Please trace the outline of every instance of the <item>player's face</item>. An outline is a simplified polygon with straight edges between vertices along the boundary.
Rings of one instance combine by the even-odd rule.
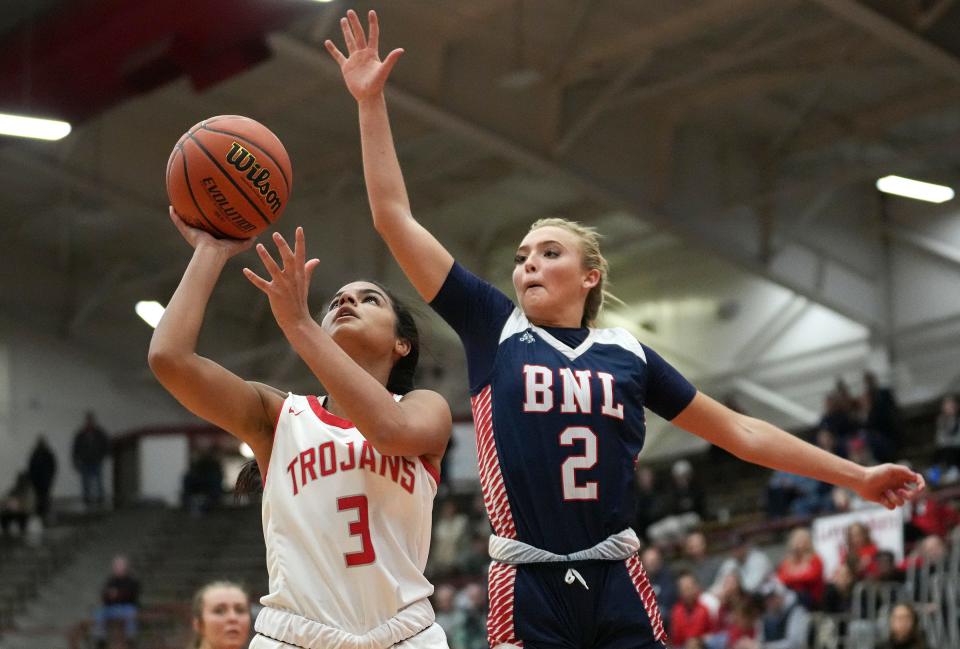
[[[525,314],[533,323],[563,326],[579,326],[585,300],[589,290],[599,281],[599,272],[585,269],[579,240],[573,233],[555,226],[546,226],[529,232],[522,241],[516,253],[513,281],[518,300]]]
[[[197,632],[206,640],[206,645],[214,649],[239,649],[246,646],[250,628],[250,613],[248,599],[242,591],[233,587],[215,587],[207,590],[204,595],[201,619],[195,623]]]
[[[377,285],[367,282],[353,282],[341,288],[329,303],[321,325],[340,345],[349,351],[351,343],[360,342],[368,349],[383,349],[387,354],[393,349],[396,338],[396,319],[392,304],[384,292]]]

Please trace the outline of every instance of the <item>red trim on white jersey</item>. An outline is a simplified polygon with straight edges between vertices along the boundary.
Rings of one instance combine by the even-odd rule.
[[[516,638],[514,614],[514,597],[517,566],[491,561],[488,576],[489,610],[487,621],[488,642],[491,648],[504,643],[517,647],[523,647],[523,643]]]
[[[479,474],[485,506],[494,532],[504,538],[515,539],[517,535],[514,521],[507,496],[492,430],[492,408],[491,397],[492,389],[489,385],[471,400],[477,437]]]
[[[640,560],[636,554],[626,560],[626,566],[630,577],[640,597],[653,629],[654,639],[663,643],[667,644],[667,635],[664,629],[659,607],[656,601],[655,594]]]
[[[344,429],[356,428],[354,424],[348,420],[335,415],[324,408],[316,396],[311,395],[307,397],[308,402],[311,408],[316,415],[322,422]]]
[[[425,469],[434,480],[439,487],[441,475],[439,469],[436,467],[422,456],[419,457],[419,458]]]

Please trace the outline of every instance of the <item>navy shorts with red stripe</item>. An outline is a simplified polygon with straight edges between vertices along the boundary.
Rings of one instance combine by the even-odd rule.
[[[501,644],[520,646],[526,649],[662,649],[667,641],[654,595],[638,558],[634,556],[624,561],[590,561],[566,563],[529,564],[515,566],[492,562],[489,581],[490,609],[488,620],[488,638],[492,649]],[[572,568],[583,580],[570,573],[570,584],[567,577]]]

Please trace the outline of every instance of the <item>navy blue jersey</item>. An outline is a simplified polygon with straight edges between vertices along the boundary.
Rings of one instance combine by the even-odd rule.
[[[669,421],[689,404],[697,390],[672,367],[624,329],[559,329],[534,326],[504,294],[455,263],[431,306],[457,331],[466,350],[473,413],[477,434],[480,479],[486,507],[495,533],[562,555],[588,548],[629,526],[634,509],[633,469],[645,439],[644,405]]]

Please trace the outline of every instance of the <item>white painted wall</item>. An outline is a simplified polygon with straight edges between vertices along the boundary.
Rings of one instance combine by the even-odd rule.
[[[119,376],[110,369],[110,359],[92,357],[68,342],[40,336],[7,323],[0,323],[0,477],[11,483],[17,471],[24,469],[38,434],[45,433],[58,461],[58,470],[53,489],[53,497],[78,496],[81,492],[79,479],[71,464],[72,436],[82,423],[85,411],[93,410],[104,429],[112,436],[139,427],[196,421],[175,402],[148,376],[144,349],[144,374],[133,376]],[[104,466],[105,486],[110,490],[111,465]],[[6,490],[8,485],[0,483],[0,489]]]
[[[145,437],[140,440],[139,456],[140,468],[140,494],[142,498],[162,501],[171,506],[177,506],[180,501],[182,478],[188,467],[189,461],[189,439],[184,435],[165,435],[153,437]]]

